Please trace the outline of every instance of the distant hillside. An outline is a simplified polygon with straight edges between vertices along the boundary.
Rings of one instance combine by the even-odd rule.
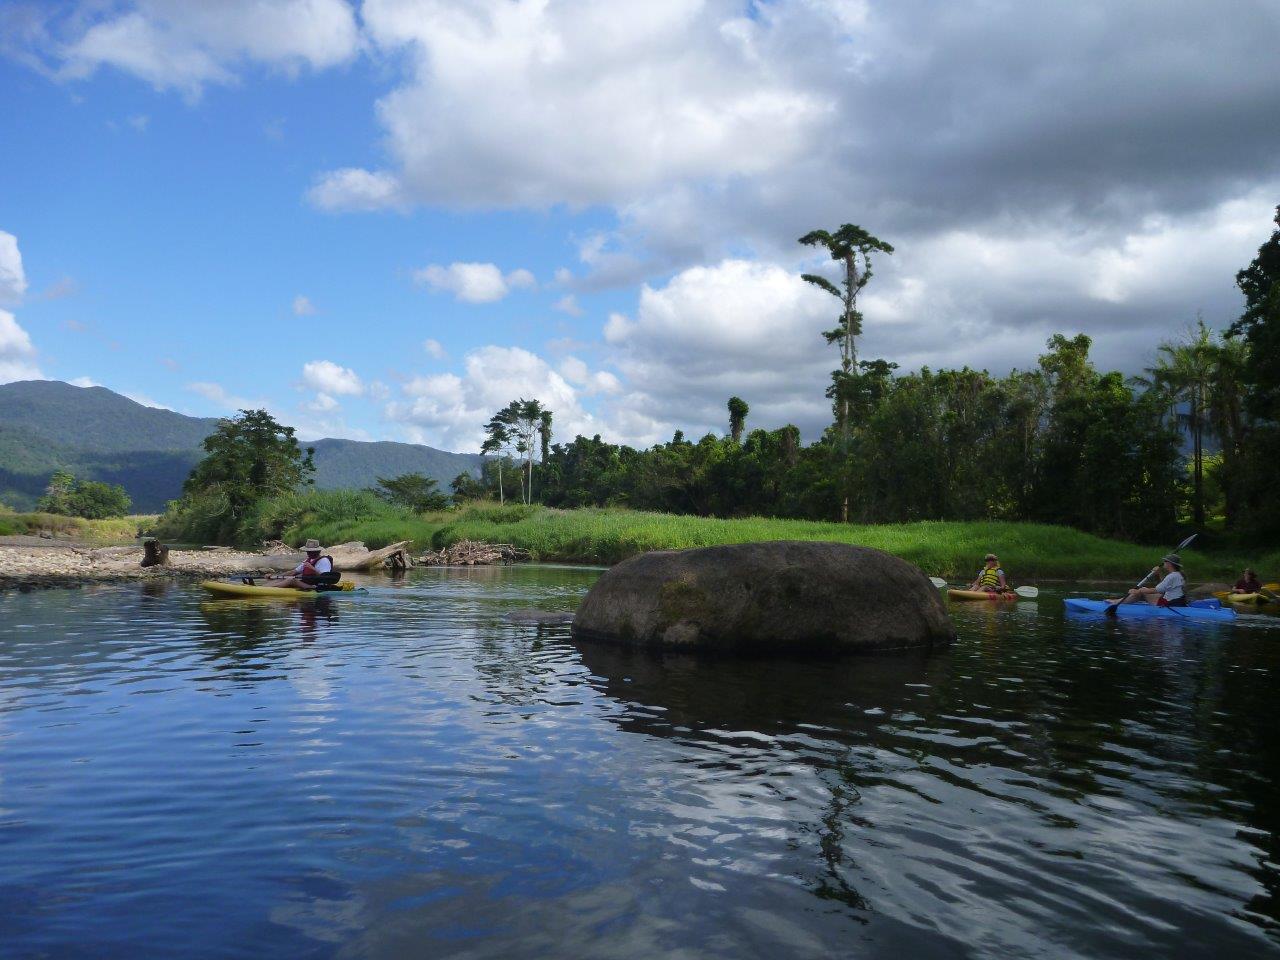
[[[176,498],[191,468],[202,456],[201,441],[217,427],[217,419],[192,417],[142,405],[102,387],[81,388],[57,381],[24,381],[0,385],[0,502],[21,509],[31,509],[55,469],[67,469],[81,477],[124,485],[139,512],[158,512],[169,499]],[[459,473],[479,470],[480,455],[452,453],[421,445],[324,439],[306,445],[316,447],[316,486],[323,489],[372,486],[377,476],[389,477],[408,472],[421,472],[438,480],[443,487]]]

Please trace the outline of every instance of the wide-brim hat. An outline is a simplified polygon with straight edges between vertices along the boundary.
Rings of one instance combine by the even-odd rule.
[[[304,552],[322,552],[323,550],[318,540],[314,539],[308,539],[303,548]]]
[[[1163,556],[1161,560],[1162,563],[1167,562],[1179,568],[1182,566],[1181,560],[1179,554],[1174,553]]]

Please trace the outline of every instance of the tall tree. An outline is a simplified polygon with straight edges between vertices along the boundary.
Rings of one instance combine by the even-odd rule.
[[[1245,298],[1245,308],[1239,320],[1232,325],[1230,335],[1243,334],[1251,348],[1245,373],[1250,387],[1250,407],[1255,416],[1274,422],[1280,422],[1280,205],[1274,218],[1277,228],[1268,240],[1261,245],[1254,260],[1237,274],[1236,281]]]
[[[841,370],[832,376],[836,383],[837,420],[842,440],[847,445],[849,434],[849,405],[838,383],[852,374],[857,364],[856,339],[862,332],[862,315],[857,308],[857,296],[872,277],[871,252],[876,251],[892,255],[893,247],[856,225],[846,223],[833,233],[821,229],[812,231],[798,239],[801,244],[827,249],[831,259],[842,264],[844,276],[839,287],[820,275],[803,273],[801,278],[841,300],[841,310],[837,326],[823,334],[828,343],[839,345]]]
[[[371,491],[381,499],[389,503],[404,507],[418,513],[442,510],[448,506],[448,496],[438,490],[438,480],[413,471],[393,478],[376,477],[378,487]]]
[[[503,480],[503,460],[506,454],[506,449],[511,441],[510,435],[500,413],[492,417],[484,428],[485,438],[481,446],[481,454],[495,456],[498,466],[498,486],[500,498],[500,504],[505,504],[505,496]]]
[[[1216,377],[1219,351],[1213,335],[1201,319],[1197,319],[1197,325],[1184,340],[1162,343],[1157,350],[1157,362],[1139,382],[1155,389],[1165,397],[1177,423],[1185,427],[1192,443],[1193,492],[1192,496],[1193,522],[1198,527],[1203,527],[1205,520],[1204,487],[1204,435],[1212,430],[1210,415],[1210,401]],[[1186,408],[1185,414],[1178,408],[1184,404]]]
[[[730,431],[733,441],[737,443],[741,442],[741,437],[749,410],[749,405],[743,400],[736,396],[731,396],[727,402],[729,417]]]
[[[261,499],[291,492],[311,481],[315,470],[313,460],[314,448],[301,449],[296,441],[294,428],[280,424],[265,410],[242,410],[237,417],[220,420],[217,429],[201,443],[207,454],[193,469],[184,485],[184,492],[189,495],[216,493],[224,497],[229,511],[221,524],[221,533],[236,531],[248,508]]]

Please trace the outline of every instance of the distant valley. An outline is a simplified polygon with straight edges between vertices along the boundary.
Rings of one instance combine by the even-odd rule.
[[[79,387],[58,381],[22,381],[0,385],[0,502],[19,509],[32,509],[54,470],[68,469],[79,477],[119,484],[130,494],[136,512],[159,512],[167,501],[178,497],[190,469],[203,455],[200,443],[219,423],[216,418],[198,418],[142,405],[103,387]],[[444,487],[461,472],[478,472],[482,459],[479,454],[457,454],[415,444],[325,439],[301,444],[315,447],[316,487],[326,489],[373,486],[377,478],[417,471],[435,479]]]

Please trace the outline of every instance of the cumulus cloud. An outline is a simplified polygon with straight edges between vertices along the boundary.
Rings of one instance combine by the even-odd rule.
[[[295,316],[311,316],[317,314],[317,309],[309,298],[300,294],[295,297],[292,303],[292,311]]]
[[[328,360],[316,360],[303,365],[303,383],[306,387],[323,395],[354,396],[364,393],[364,386],[359,376],[353,371]]]
[[[499,301],[516,289],[536,286],[536,280],[532,273],[525,269],[517,269],[504,275],[498,267],[491,263],[475,263],[455,262],[447,266],[431,265],[414,272],[414,281],[435,290],[450,292],[460,301],[471,303],[486,303]]]
[[[829,412],[823,394],[830,371],[838,362],[819,334],[831,326],[835,310],[830,298],[800,279],[798,273],[778,265],[728,259],[713,267],[697,267],[682,271],[661,287],[643,286],[634,320],[614,313],[605,325],[604,336],[617,350],[617,365],[626,380],[625,394],[610,407],[611,420],[621,423],[616,413],[625,409],[633,430],[650,442],[669,435],[673,426],[696,431],[721,429],[727,397],[738,394],[751,404],[753,421],[775,426],[792,421],[813,434]]]
[[[36,351],[28,334],[18,323],[13,314],[4,310],[0,310],[0,383],[24,380],[43,379],[44,377],[36,362]]]
[[[345,168],[325,173],[319,176],[308,192],[308,198],[314,206],[330,212],[369,211],[390,208],[402,208],[406,206],[406,199],[398,179],[392,174],[385,172],[372,172],[355,168]]]
[[[404,195],[423,202],[484,206],[611,203],[676,180],[749,175],[780,167],[801,154],[831,110],[827,95],[792,84],[788,71],[761,54],[768,27],[728,0],[679,0],[543,2],[484,0],[458,4],[429,0],[367,0],[361,14],[370,38],[385,50],[409,52],[412,76],[377,105],[396,170],[369,174],[395,177]]]
[[[567,314],[574,317],[581,316],[584,312],[578,303],[576,297],[570,293],[558,299],[553,305],[553,309]]]
[[[432,338],[429,338],[423,342],[423,348],[427,355],[434,359],[443,359],[447,357],[447,351],[439,341]]]
[[[206,399],[217,407],[227,411],[236,411],[248,409],[258,409],[269,408],[269,404],[265,401],[260,399],[256,400],[240,396],[230,392],[223,386],[215,382],[199,381],[186,384],[186,389]]]
[[[0,303],[15,303],[21,300],[27,289],[28,285],[16,236],[0,230]]]
[[[83,388],[102,386],[101,384],[86,376],[81,376],[68,381],[67,382],[71,385]]]
[[[402,386],[403,399],[390,402],[384,411],[389,420],[402,424],[411,440],[453,450],[479,450],[483,425],[498,410],[517,398],[536,398],[554,412],[556,436],[591,435],[601,428],[596,419],[582,407],[577,390],[542,358],[524,349],[512,347],[484,346],[465,355],[463,376],[451,373],[415,377]]]
[[[190,3],[183,0],[136,0],[112,5],[81,4],[71,9],[53,10],[38,24],[26,23],[22,33],[24,59],[41,64],[46,71],[65,79],[84,79],[106,66],[138,77],[160,90],[177,89],[195,98],[206,84],[233,83],[240,65],[250,62],[263,63],[292,75],[304,67],[323,69],[349,60],[358,50],[359,36],[354,11],[345,0],[221,0],[216,4]]]

